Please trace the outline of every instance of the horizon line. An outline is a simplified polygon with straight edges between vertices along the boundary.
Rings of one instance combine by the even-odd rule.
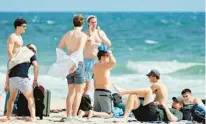
[[[167,13],[168,11],[168,13],[172,12],[179,13],[189,13],[187,12],[194,13],[205,13],[205,11],[178,11],[174,10],[162,11],[91,11],[93,10],[89,11],[81,11],[83,10],[79,11],[73,11],[75,10],[71,11],[52,11],[54,10],[50,11],[51,10],[43,11],[37,11],[39,10],[33,11],[1,11],[0,9],[0,12],[6,12],[4,13],[8,12],[12,12],[16,13],[14,12],[18,13],[19,12],[26,13],[41,12],[52,12],[50,13],[55,12],[63,12],[61,13],[66,12],[71,12],[69,13],[80,12],[84,13],[93,12],[102,12],[100,13],[105,12],[111,13],[114,12],[118,13],[119,12],[132,12],[130,13],[135,12],[133,13],[138,12],[149,12],[147,13],[155,12],[159,13],[159,12],[163,13],[163,12]]]

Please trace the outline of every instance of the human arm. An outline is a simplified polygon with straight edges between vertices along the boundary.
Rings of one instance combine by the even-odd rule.
[[[113,68],[116,64],[116,60],[111,51],[108,52],[109,54],[108,58],[109,56],[109,62],[103,64],[104,67],[109,69]]]
[[[10,70],[7,70],[6,76],[6,80],[4,90],[6,92],[10,91],[9,90],[9,74]]]
[[[111,46],[112,45],[111,42],[107,36],[104,31],[100,30],[98,32],[99,36],[104,44],[107,46]]]
[[[153,83],[151,87],[152,91],[153,92],[154,92],[160,88],[158,87],[160,87],[158,83],[154,83],[154,85]]]
[[[170,112],[169,108],[166,104],[162,104],[163,107],[166,113],[168,120],[172,122],[177,122],[178,120],[178,118]]]
[[[7,53],[9,60],[11,59],[13,55],[13,51],[15,43],[15,42],[14,38],[10,37],[9,38],[7,42]]]
[[[33,86],[36,87],[38,83],[38,72],[39,74],[38,64],[34,55],[32,58],[33,59],[32,62],[33,67],[34,71],[33,70],[34,76]]]
[[[62,38],[59,43],[57,48],[62,49],[66,46],[66,39],[68,39],[69,35],[67,32]]]

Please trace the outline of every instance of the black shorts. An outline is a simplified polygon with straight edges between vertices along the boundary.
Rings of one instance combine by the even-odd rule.
[[[134,110],[132,110],[133,113],[135,117],[138,121],[159,121],[159,111],[158,106],[155,105],[154,102],[152,102],[144,106],[141,104],[140,104],[139,108],[138,108]]]

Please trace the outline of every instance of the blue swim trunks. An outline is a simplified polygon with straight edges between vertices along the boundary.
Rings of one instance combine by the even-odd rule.
[[[95,59],[84,59],[85,67],[85,80],[87,81],[92,80],[93,74],[93,65],[98,61]]]
[[[66,77],[67,79],[67,83],[70,84],[74,84],[72,83],[77,84],[81,84],[85,83],[85,66],[83,62],[79,62],[78,65],[78,66],[77,70],[72,73],[67,75]]]

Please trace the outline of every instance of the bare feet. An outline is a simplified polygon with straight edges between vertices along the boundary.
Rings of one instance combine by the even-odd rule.
[[[112,83],[113,86],[120,96],[122,96],[126,93],[124,93],[125,89],[123,89]]]
[[[92,118],[94,115],[94,113],[91,109],[88,113],[88,119]]]
[[[81,110],[79,110],[78,115],[78,117],[82,118],[82,117],[87,113]]]

